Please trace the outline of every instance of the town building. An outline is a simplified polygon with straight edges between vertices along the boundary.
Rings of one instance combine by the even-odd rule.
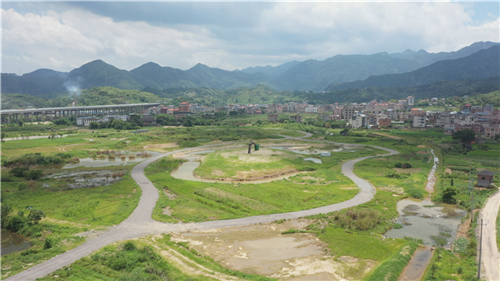
[[[494,173],[488,170],[484,170],[477,173],[478,178],[477,181],[477,186],[482,187],[488,187],[493,183]]]
[[[277,123],[279,122],[279,115],[277,114],[268,114],[268,122],[272,122]]]

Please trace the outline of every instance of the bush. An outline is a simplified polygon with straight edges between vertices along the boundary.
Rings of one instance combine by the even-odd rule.
[[[8,221],[7,229],[13,232],[18,232],[29,225],[29,222],[27,218],[19,216],[14,216],[10,218],[9,223]]]
[[[52,239],[51,239],[47,237],[45,240],[44,245],[44,250],[49,249],[53,247],[53,243]]]
[[[23,178],[25,175],[29,170],[29,168],[27,167],[16,167],[11,170],[10,169],[10,173],[16,177],[21,178]]]
[[[389,172],[385,175],[385,176],[389,178],[402,179],[408,178],[411,175],[408,173],[397,173],[393,171]]]
[[[41,210],[37,209],[31,209],[29,214],[28,216],[28,220],[33,223],[36,224],[38,224],[41,219],[46,217],[45,213]]]
[[[26,179],[29,180],[37,180],[43,177],[43,171],[41,170],[30,170],[26,175]]]
[[[26,182],[20,182],[18,185],[18,189],[19,191],[23,191],[27,189],[27,185]]]
[[[126,242],[123,246],[123,250],[126,251],[135,251],[137,248],[135,244],[131,241]]]
[[[343,211],[338,212],[334,217],[336,224],[345,229],[363,230],[370,230],[376,227],[381,221],[381,217],[379,211],[366,209],[367,210],[358,210],[349,208]]]

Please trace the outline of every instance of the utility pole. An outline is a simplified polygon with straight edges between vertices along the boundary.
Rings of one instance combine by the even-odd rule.
[[[473,207],[474,209],[473,202],[473,191],[471,181],[472,183],[471,176],[471,160],[469,160],[469,189],[471,204],[471,208],[470,206],[471,212],[471,225],[473,222]]]
[[[481,219],[481,225],[480,238],[479,253],[479,257],[478,272],[477,277],[478,275],[478,281],[480,278],[481,268],[481,264],[482,248],[482,238],[483,226],[483,219]],[[484,224],[484,225],[488,225],[486,224]]]

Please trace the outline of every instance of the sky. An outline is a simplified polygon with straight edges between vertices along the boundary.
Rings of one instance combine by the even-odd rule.
[[[21,74],[44,68],[67,72],[93,60],[100,59],[121,69],[131,70],[149,62],[185,70],[199,63],[227,70],[232,70],[255,66],[277,65],[291,61],[324,60],[335,55],[368,54],[383,52],[396,53],[410,49],[416,51],[422,49],[430,52],[455,51],[479,41],[500,42],[499,1],[483,2],[432,1],[364,2],[283,2],[256,1],[250,2],[112,2],[85,1],[79,2],[24,2],[2,1],[2,55],[1,72]]]

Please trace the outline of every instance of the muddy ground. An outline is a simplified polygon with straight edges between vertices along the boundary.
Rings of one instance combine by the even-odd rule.
[[[173,234],[172,241],[181,242],[189,242],[190,246],[202,255],[210,257],[227,268],[253,274],[257,274],[282,280],[356,280],[351,276],[346,275],[349,268],[358,268],[362,262],[366,273],[376,265],[371,261],[366,261],[351,257],[339,257],[335,258],[327,254],[327,244],[321,241],[313,233],[282,234],[285,230],[294,229],[303,229],[311,222],[307,220],[302,219],[287,221],[281,224],[275,223],[263,224],[252,226],[229,228]]]

